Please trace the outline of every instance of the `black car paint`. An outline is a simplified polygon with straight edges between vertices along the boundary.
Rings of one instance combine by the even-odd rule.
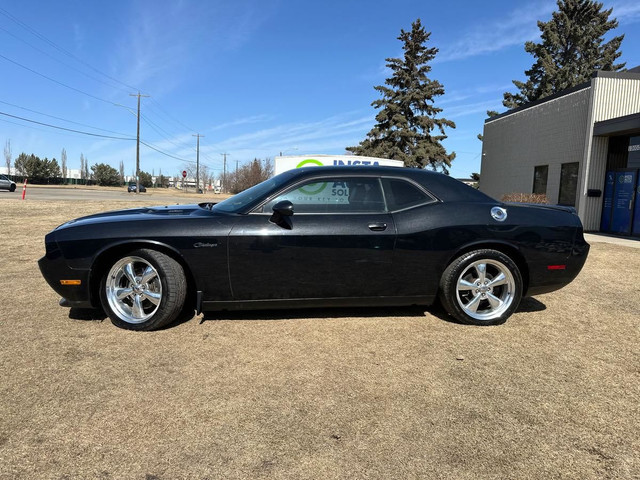
[[[146,246],[164,251],[182,264],[204,310],[290,306],[431,304],[437,294],[440,278],[447,265],[463,252],[486,247],[503,250],[519,265],[528,295],[553,291],[569,283],[581,270],[589,250],[577,215],[563,208],[503,204],[446,176],[420,170],[377,167],[311,167],[286,173],[287,181],[276,186],[269,193],[236,212],[217,212],[205,204],[132,209],[89,216],[63,224],[45,237],[47,254],[38,262],[45,279],[72,306],[99,306],[97,287],[112,254]],[[271,212],[260,212],[260,206],[286,188],[307,179],[331,175],[396,177],[418,184],[432,196],[434,201],[404,210],[387,213],[319,214],[295,214],[288,219],[291,229],[273,224]],[[504,223],[494,220],[489,213],[494,205],[506,208],[509,215]],[[61,286],[60,279],[81,279],[82,286]],[[564,269],[548,270],[549,265],[565,265]]]

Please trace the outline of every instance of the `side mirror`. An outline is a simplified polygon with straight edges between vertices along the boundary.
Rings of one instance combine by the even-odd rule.
[[[291,201],[287,200],[282,200],[274,205],[272,208],[275,214],[278,214],[284,217],[291,216],[294,214],[294,207]]]
[[[293,203],[287,200],[283,200],[273,205],[273,214],[269,221],[285,229],[292,230],[292,225],[290,218],[294,213],[294,208]]]

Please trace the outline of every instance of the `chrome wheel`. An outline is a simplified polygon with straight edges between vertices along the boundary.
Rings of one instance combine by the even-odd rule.
[[[483,321],[494,320],[504,314],[510,307],[515,297],[516,285],[514,278],[509,268],[498,260],[490,259],[481,259],[468,265],[457,278],[456,289],[456,301],[465,314],[476,320]]]
[[[113,265],[107,276],[105,284],[105,292],[107,301],[111,309],[122,321],[132,324],[138,324],[147,321],[157,312],[162,298],[162,285],[158,272],[150,262],[138,256],[129,256],[121,259]]]

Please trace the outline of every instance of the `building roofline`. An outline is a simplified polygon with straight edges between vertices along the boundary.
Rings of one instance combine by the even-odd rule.
[[[591,81],[589,81],[561,91],[554,94],[507,111],[495,116],[485,119],[485,124],[490,122],[519,112],[539,105],[576,92],[591,87]]]
[[[591,87],[591,81],[566,89],[552,95],[526,104],[516,108],[508,110],[498,115],[485,119],[485,124],[487,123],[536,106],[544,103],[578,91],[587,88]],[[625,79],[640,80],[640,66],[627,71],[617,72],[598,70],[592,74],[592,78],[610,78]]]
[[[640,80],[640,73],[636,68],[629,71],[619,72],[604,71],[600,70],[593,73],[592,78],[602,77],[603,78],[612,78],[629,79]]]

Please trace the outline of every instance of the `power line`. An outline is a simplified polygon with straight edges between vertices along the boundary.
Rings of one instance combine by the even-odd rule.
[[[2,8],[0,8],[0,13],[8,18],[30,33],[59,51],[103,76],[129,89],[137,90],[136,88],[121,81],[97,69],[49,39],[25,23],[18,19]]]
[[[77,133],[85,135],[103,138],[122,140],[135,140],[135,138],[131,138],[110,136],[76,130],[58,126],[45,123],[22,117],[6,113],[7,112],[0,112],[0,116],[1,115],[25,121],[32,123],[41,125],[56,129]]]
[[[188,163],[193,164],[197,163],[194,161],[179,157],[168,153],[140,139],[140,143],[165,156],[179,160]],[[218,169],[213,169],[210,165],[206,165],[213,170],[220,170]]]
[[[128,89],[138,90],[138,89],[103,72],[49,39],[27,24],[11,14],[6,10],[0,7],[0,13],[37,38],[69,57],[102,76]],[[0,57],[35,74],[66,88],[103,102],[126,109],[133,114],[133,112],[128,106],[116,103],[96,96],[71,86],[40,73],[5,56],[0,55]],[[103,81],[77,69],[58,59],[5,29],[0,27],[7,33],[58,62],[92,79],[110,87],[122,90],[121,88]],[[162,108],[160,104],[152,98],[149,99],[165,117],[190,131],[194,130]],[[171,135],[155,123],[157,128],[171,136]],[[152,123],[150,119],[146,119],[148,122]]]
[[[47,38],[36,30],[14,16],[4,9],[0,7],[0,13],[40,40],[44,42],[88,68],[116,83],[130,89],[138,90],[136,88],[113,77],[96,68],[62,47]],[[54,79],[3,55],[0,55],[1,58],[59,85],[97,100],[116,106],[127,109],[130,113],[135,114],[128,106],[116,103],[99,97]],[[1,27],[0,28],[10,35],[65,66],[74,70],[92,79],[110,87],[121,90],[121,88],[103,81],[80,70],[64,62],[5,29]],[[150,100],[161,113],[167,118],[176,124],[190,131],[194,130],[165,110],[158,102],[151,98]],[[164,131],[167,135],[172,136],[167,132],[148,118],[143,117],[148,123],[152,123],[160,130]],[[167,138],[166,139],[171,143],[177,146],[174,142]],[[193,149],[190,146],[186,148]]]
[[[26,128],[38,131],[51,133],[50,130],[29,125],[26,125],[22,123],[15,122],[1,118],[0,117],[0,122],[4,122],[5,123],[19,126],[22,128]],[[60,132],[54,132],[58,135],[64,136],[66,137],[77,138],[77,135],[64,133]]]
[[[106,82],[87,73],[75,67],[64,62],[45,51],[39,48],[25,40],[19,37],[8,30],[0,26],[0,30],[3,30],[5,33],[22,42],[39,52],[70,69],[75,71],[93,80],[108,86],[108,87],[119,90],[124,91],[122,88]]]
[[[66,119],[34,110],[24,107],[7,102],[0,100],[0,103],[33,113],[52,118],[73,124],[83,126],[97,130],[124,136],[127,135],[120,132],[113,131],[106,129],[101,128],[78,122]]]
[[[110,101],[96,96],[88,93],[76,88],[63,83],[52,78],[48,76],[38,72],[32,69],[1,54],[0,53],[0,58],[1,58],[33,73],[55,83],[64,87],[82,94],[95,99],[112,105],[129,109],[127,106]]]
[[[190,150],[194,150],[192,146],[185,144],[187,143],[182,143],[182,146],[174,142],[169,138],[161,133],[163,132],[167,135],[171,136],[171,134],[152,121],[144,115],[141,114],[141,118],[146,123],[162,137],[167,141],[175,146],[179,148],[186,148]]]
[[[175,117],[174,117],[161,107],[159,103],[153,99],[150,99],[152,103],[156,105],[155,109],[156,108],[160,111],[164,113],[164,115],[175,123],[186,129],[190,131],[196,130],[186,125]]]

